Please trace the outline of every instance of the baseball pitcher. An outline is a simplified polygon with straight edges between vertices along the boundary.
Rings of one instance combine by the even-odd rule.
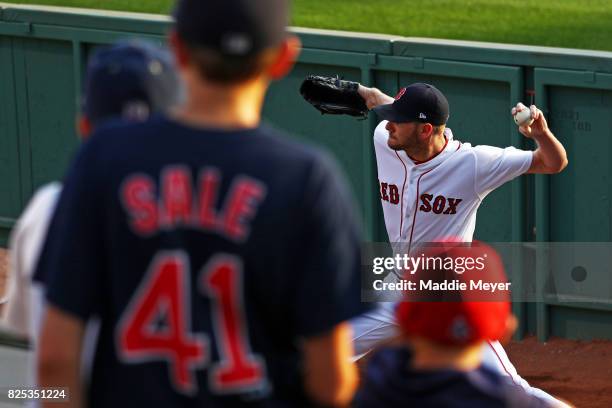
[[[524,173],[553,174],[561,171],[568,165],[565,149],[548,127],[545,117],[536,106],[526,107],[520,103],[511,111],[512,115],[529,108],[533,121],[518,128],[524,136],[535,140],[538,148],[534,151],[519,150],[513,147],[473,146],[455,139],[446,125],[449,115],[449,103],[442,93],[431,84],[416,83],[401,89],[394,99],[375,88],[359,87],[358,91],[365,101],[369,109],[373,109],[381,120],[373,133],[381,200],[388,237],[391,243],[401,243],[409,254],[419,243],[432,242],[448,237],[456,237],[465,242],[472,242],[478,208],[487,195],[500,186]],[[376,342],[394,335],[396,330],[392,303],[382,303],[378,309],[354,320],[355,347],[358,354],[368,352]],[[532,388],[518,375],[499,342],[489,342],[485,349],[484,363],[512,377],[514,381],[537,395],[555,400],[541,390]]]

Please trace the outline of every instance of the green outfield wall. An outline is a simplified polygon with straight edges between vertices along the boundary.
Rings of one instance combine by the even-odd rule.
[[[294,28],[304,47],[297,66],[288,78],[273,85],[266,100],[264,115],[273,124],[332,151],[344,167],[362,211],[366,239],[385,242],[386,234],[380,208],[372,135],[377,120],[373,115],[362,121],[347,117],[322,116],[302,100],[297,89],[307,74],[338,75],[394,94],[402,85],[421,80],[433,83],[447,95],[452,109],[449,124],[457,139],[470,143],[533,148],[533,144],[520,135],[508,112],[517,101],[538,103],[549,119],[550,126],[568,150],[569,166],[562,174],[551,176],[524,176],[495,191],[486,199],[479,212],[476,235],[479,240],[503,242],[612,242],[612,53],[603,52],[348,33]],[[86,58],[95,46],[134,36],[162,44],[171,21],[163,16],[55,8],[23,7],[0,3],[0,176],[0,240],[5,243],[11,227],[36,188],[49,181],[61,178],[78,142],[74,126],[79,104]],[[611,279],[612,265],[603,262],[589,267],[585,280],[569,282],[571,291],[580,294],[581,302],[562,302],[550,295],[538,303],[516,303],[513,308],[523,322],[519,335],[534,331],[542,340],[551,335],[573,338],[612,338],[612,302],[592,302],[589,295]],[[537,269],[510,270],[514,286],[532,285],[537,292],[549,286],[549,272],[554,263],[536,251],[530,263]],[[568,264],[568,274],[577,266]]]

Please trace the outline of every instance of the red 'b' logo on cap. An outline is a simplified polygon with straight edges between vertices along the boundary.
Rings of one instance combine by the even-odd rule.
[[[405,88],[401,88],[400,90],[394,98],[396,100],[400,99],[405,93],[406,92],[406,88],[404,87]]]

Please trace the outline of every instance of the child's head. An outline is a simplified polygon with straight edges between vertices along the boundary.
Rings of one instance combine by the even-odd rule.
[[[416,290],[406,292],[404,301],[397,306],[396,315],[403,335],[409,338],[416,338],[433,343],[438,346],[458,348],[467,347],[486,341],[504,340],[510,337],[516,326],[516,321],[511,314],[510,305],[510,286],[505,275],[502,260],[495,250],[489,246],[478,242],[467,244],[455,242],[446,242],[433,245],[418,253],[422,260],[421,266],[415,274],[405,277],[415,283]]]

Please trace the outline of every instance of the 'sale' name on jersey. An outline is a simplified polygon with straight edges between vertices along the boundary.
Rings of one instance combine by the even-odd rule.
[[[203,231],[216,233],[236,242],[243,242],[248,237],[250,230],[250,222],[256,214],[259,205],[266,196],[266,186],[261,182],[248,176],[240,175],[234,178],[225,197],[219,197],[221,174],[219,170],[213,167],[207,167],[200,170],[196,180],[192,180],[192,172],[187,166],[173,165],[162,169],[159,179],[159,184],[146,173],[134,173],[125,178],[121,186],[120,192],[122,204],[129,217],[129,226],[135,234],[149,236],[163,230],[187,227]]]

